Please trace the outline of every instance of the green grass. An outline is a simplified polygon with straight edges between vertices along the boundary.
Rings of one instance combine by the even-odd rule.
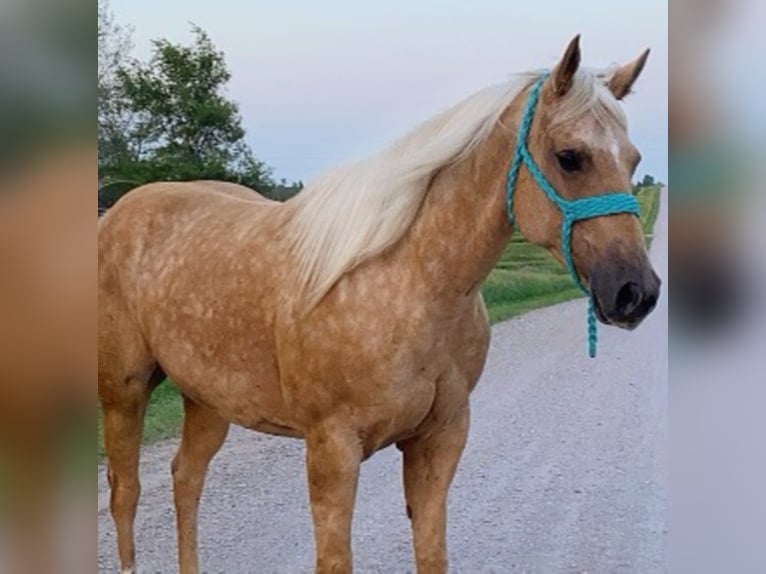
[[[181,397],[177,389],[170,381],[165,380],[153,393],[148,406],[144,424],[142,440],[146,443],[152,442],[177,435],[180,429],[183,418],[183,406]],[[98,419],[98,456],[100,462],[103,457],[102,420],[101,409],[99,406]]]
[[[495,323],[537,308],[574,299],[582,296],[564,268],[544,249],[528,243],[518,233],[509,243],[500,259],[486,281],[482,290],[488,309],[491,322]],[[176,435],[179,431],[183,417],[182,399],[174,385],[166,380],[154,391],[148,407],[143,434],[143,442],[151,442]],[[650,236],[659,208],[659,188],[640,188],[636,193],[640,205],[642,225],[646,235]],[[99,409],[98,424],[98,444],[99,462],[103,456],[101,414]]]
[[[503,254],[483,286],[482,290],[492,323],[501,321],[529,310],[576,298],[582,295],[572,281],[567,272],[546,250],[527,242],[519,235],[515,235],[505,249]]]
[[[650,241],[653,228],[659,211],[660,203],[660,187],[652,186],[654,187],[644,187],[640,188],[635,192],[640,208],[640,216],[644,233],[648,237]]]

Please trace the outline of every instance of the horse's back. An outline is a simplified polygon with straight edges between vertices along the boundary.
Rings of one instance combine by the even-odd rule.
[[[100,236],[103,229],[118,225],[118,220],[128,217],[136,224],[136,217],[144,218],[161,216],[170,224],[174,219],[195,212],[199,213],[211,210],[218,210],[236,204],[247,207],[273,205],[277,203],[244,186],[228,182],[216,181],[194,181],[190,182],[159,182],[143,185],[125,194],[101,219],[99,229]]]
[[[243,216],[249,216],[253,223],[264,210],[270,212],[281,205],[246,187],[234,183],[215,181],[195,181],[191,182],[158,182],[145,185],[128,192],[99,221],[99,259],[102,264],[102,256],[115,251],[124,255],[134,247],[160,247],[181,230],[190,228],[206,221],[211,230],[221,226],[230,226],[235,221],[242,221]]]
[[[274,214],[282,213],[283,204],[272,201],[243,186],[226,182],[199,181],[195,182],[158,182],[139,187],[123,196],[102,218],[99,224],[99,296],[101,304],[111,295],[134,301],[151,285],[155,285],[163,276],[172,276],[175,269],[192,266],[202,267],[209,266],[211,261],[235,258],[242,247],[248,245],[251,236],[258,233],[269,234],[269,230],[276,226]]]

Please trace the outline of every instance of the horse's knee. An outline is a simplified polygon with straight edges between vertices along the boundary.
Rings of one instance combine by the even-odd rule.
[[[171,475],[175,481],[180,472],[181,461],[180,460],[180,453],[177,453],[173,458],[171,462]]]
[[[184,495],[180,493],[189,489],[190,484],[189,479],[188,464],[184,464],[183,458],[181,453],[177,453],[171,462],[171,473],[175,497],[178,502],[179,496],[183,499]]]
[[[132,517],[135,513],[141,491],[140,483],[137,478],[123,477],[116,473],[112,473],[111,482],[111,507],[113,515],[118,519],[123,518],[125,513]]]
[[[120,497],[127,499],[137,498],[141,491],[140,483],[137,477],[126,476],[122,476],[117,473],[111,473],[111,477],[110,484],[113,492],[117,492]]]
[[[188,454],[179,453],[173,459],[171,463],[171,471],[173,486],[173,492],[174,502],[177,508],[183,507],[186,508],[190,505],[196,505],[200,498],[205,475],[205,468],[199,468],[195,462],[189,459]]]

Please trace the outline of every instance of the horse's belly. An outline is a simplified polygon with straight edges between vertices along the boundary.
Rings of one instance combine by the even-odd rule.
[[[204,384],[204,381],[179,382],[178,386],[181,392],[193,400],[215,411],[219,416],[233,423],[252,430],[281,436],[300,437],[304,436],[293,419],[288,416],[275,383],[262,379],[254,379],[249,376],[233,375],[235,376],[222,377],[216,385]]]
[[[299,429],[283,426],[265,419],[263,419],[253,424],[236,423],[246,428],[267,434],[278,436],[282,436],[294,438],[304,438],[304,433],[299,430]]]
[[[226,420],[244,427],[268,433],[289,436],[301,436],[298,426],[286,409],[279,384],[279,375],[272,354],[252,350],[244,356],[233,355],[228,348],[224,348],[214,356],[208,356],[199,349],[184,354],[177,349],[163,348],[156,356],[163,370],[185,396],[209,408]]]

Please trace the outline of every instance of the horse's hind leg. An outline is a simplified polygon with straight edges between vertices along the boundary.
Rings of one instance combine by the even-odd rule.
[[[104,444],[108,460],[108,478],[111,490],[110,506],[116,529],[118,549],[122,572],[133,572],[135,563],[135,551],[133,527],[140,490],[139,475],[139,456],[143,419],[152,387],[146,381],[127,376],[122,382],[124,386],[120,394],[120,400],[106,402],[102,397]]]
[[[197,574],[199,570],[197,544],[197,520],[199,503],[207,469],[210,461],[223,444],[228,431],[229,423],[212,411],[184,396],[185,414],[182,441],[172,464],[174,497],[177,519],[179,563],[180,574]]]
[[[110,508],[116,529],[118,551],[122,572],[133,572],[135,568],[135,548],[133,527],[140,490],[139,475],[139,455],[144,415],[152,391],[164,377],[122,299],[111,291],[101,288],[99,298],[98,396],[101,402],[103,417],[104,447],[108,462],[107,475],[111,490]]]

